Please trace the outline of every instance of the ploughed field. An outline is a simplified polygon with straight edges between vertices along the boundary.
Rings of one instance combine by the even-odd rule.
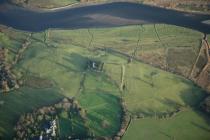
[[[0,40],[0,46],[5,47],[5,66],[10,65],[11,72],[16,78],[19,88],[6,93],[0,94],[0,136],[4,139],[11,139],[16,136],[22,134],[16,133],[18,128],[14,129],[21,117],[33,114],[35,118],[39,118],[39,123],[53,117],[45,114],[33,113],[34,111],[46,106],[52,106],[65,98],[74,99],[74,104],[78,107],[73,107],[74,110],[63,110],[56,106],[55,108],[61,111],[54,116],[57,121],[57,137],[62,138],[72,137],[77,138],[83,136],[96,138],[103,137],[113,137],[120,131],[124,109],[131,120],[125,133],[122,139],[137,139],[160,140],[177,139],[181,140],[190,139],[199,139],[206,140],[210,138],[210,119],[199,107],[201,101],[206,97],[206,93],[192,82],[178,75],[189,75],[193,66],[201,46],[201,41],[203,34],[197,31],[181,27],[163,24],[150,25],[145,25],[127,26],[107,28],[96,28],[69,30],[51,29],[41,32],[34,33],[19,31],[1,25]],[[27,134],[34,137],[41,135],[32,128],[26,127]],[[96,68],[95,63],[103,64],[100,69]],[[167,72],[161,69],[169,70],[178,74]],[[80,113],[80,115],[75,114],[75,112]],[[31,124],[32,120],[27,123]]]

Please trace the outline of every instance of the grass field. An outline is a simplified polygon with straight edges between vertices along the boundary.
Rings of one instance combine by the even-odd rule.
[[[199,104],[203,99],[205,95],[201,89],[197,87],[191,82],[173,74],[156,69],[149,66],[141,63],[134,62],[126,67],[125,77],[127,92],[124,93],[124,97],[127,104],[129,110],[133,113],[139,113],[137,112],[143,113],[147,115],[153,115],[156,113],[171,112],[183,106],[194,106]]]
[[[180,113],[176,116],[172,118],[168,119],[159,120],[152,118],[148,118],[136,120],[132,120],[131,124],[128,129],[123,138],[123,140],[131,140],[129,139],[136,140],[142,139],[151,140],[187,140],[185,139],[196,140],[200,139],[203,140],[209,140],[210,136],[210,128],[209,123],[210,125],[210,121],[209,117],[207,117],[202,113],[198,111],[191,110],[187,110],[187,111]]]
[[[83,108],[87,110],[87,118],[88,120],[87,125],[88,127],[95,136],[105,136],[109,137],[117,133],[118,129],[119,131],[121,112],[121,107],[119,103],[119,99],[114,96],[113,95],[103,91],[86,91],[88,92],[83,92],[78,99],[81,104]]]
[[[80,130],[87,131],[82,128],[88,127],[95,136],[105,136],[110,137],[118,131],[120,127],[120,121],[122,110],[120,103],[120,98],[122,97],[131,115],[142,113],[146,116],[154,116],[154,114],[173,112],[182,107],[196,107],[205,96],[205,92],[189,81],[179,76],[172,74],[135,60],[128,64],[128,59],[125,55],[129,55],[134,54],[136,58],[155,64],[159,63],[159,56],[161,59],[161,65],[165,64],[165,61],[169,62],[169,67],[174,67],[173,63],[165,58],[176,59],[176,65],[187,73],[190,68],[199,49],[199,42],[202,36],[201,33],[180,27],[161,24],[159,25],[130,26],[113,28],[93,29],[65,30],[48,30],[44,32],[37,33],[33,33],[29,40],[31,43],[23,53],[21,58],[12,70],[18,80],[23,81],[23,87],[5,95],[0,95],[0,102],[2,99],[5,103],[0,106],[0,135],[7,137],[13,134],[11,130],[16,121],[21,113],[29,112],[36,108],[40,107],[47,104],[52,104],[63,97],[75,97],[78,102],[87,112],[87,124],[78,124],[76,116],[72,122],[65,119],[65,114],[62,114],[59,120],[61,135],[65,136],[71,132],[66,130],[73,126],[75,128],[74,133]],[[11,53],[7,55],[9,59],[8,63],[14,61],[13,55],[17,53],[19,49],[29,35],[29,33],[22,32],[11,29],[5,29],[0,34],[1,45],[5,46]],[[87,61],[90,59],[96,60],[104,62],[104,68],[102,72],[97,72],[87,69]],[[201,125],[203,124],[202,119],[205,119],[206,115],[199,114],[192,110],[188,113],[182,111],[179,116],[183,113],[184,117],[201,121]],[[143,129],[147,130],[146,126],[136,130],[139,127],[131,124],[128,133],[125,137],[132,138],[129,134],[133,126],[136,131]],[[189,57],[180,53],[175,54],[171,52],[177,52],[180,50],[187,50],[193,55]],[[200,133],[209,138],[201,127],[195,129]],[[169,126],[175,129],[177,129],[166,122],[163,126],[166,131]],[[125,83],[125,90],[120,92],[120,88]],[[13,34],[19,35],[17,39],[13,38]],[[183,119],[176,118],[181,123]],[[10,48],[16,49],[16,51],[11,51]],[[14,111],[15,106],[18,112]],[[150,56],[154,58],[146,59]],[[178,43],[174,40],[180,40]],[[96,48],[105,49],[105,51]],[[154,135],[158,134],[154,131]]]
[[[73,52],[75,51],[79,51],[78,49],[73,46],[64,47],[60,46],[58,50],[58,48],[47,48],[43,44],[39,43],[34,43],[30,48],[25,54],[24,56],[24,60],[20,61],[15,70],[19,72],[20,73],[26,73],[22,76],[26,77],[31,75],[35,75],[36,76],[41,77],[55,81],[56,85],[61,89],[64,95],[70,97],[74,96],[77,92],[79,88],[80,81],[82,77],[82,73],[84,70],[86,59],[82,56],[76,53]],[[80,52],[82,53],[81,49]],[[35,66],[33,65],[36,64]]]
[[[82,107],[87,110],[87,111],[88,124],[87,125],[91,131],[92,132],[97,136],[109,136],[107,137],[114,135],[119,130],[121,114],[122,113],[120,103],[119,97],[120,95],[119,90],[107,76],[102,73],[88,72],[87,71],[86,75],[83,89],[80,94],[76,97],[81,104]]]
[[[49,31],[49,41],[56,43],[70,43],[81,46],[89,48],[101,48],[112,49],[129,55],[133,55],[138,58],[146,62],[163,68],[167,68],[171,70],[179,73],[183,75],[188,76],[189,73],[195,60],[200,47],[201,38],[203,37],[202,33],[188,29],[176,26],[161,24],[156,25],[130,26],[125,27],[94,29],[85,29],[68,31],[64,30],[57,30]]]

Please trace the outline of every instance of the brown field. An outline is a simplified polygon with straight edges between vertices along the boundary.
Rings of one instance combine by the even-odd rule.
[[[54,83],[51,81],[50,80],[38,77],[30,76],[31,77],[27,77],[24,82],[24,85],[29,87],[36,88],[49,88],[53,87]]]
[[[183,75],[187,75],[185,76],[189,75],[190,69],[190,67],[192,67],[195,61],[196,57],[195,52],[191,49],[193,48],[170,48],[169,50],[168,48],[167,61],[168,67],[171,71],[175,71],[182,74]]]

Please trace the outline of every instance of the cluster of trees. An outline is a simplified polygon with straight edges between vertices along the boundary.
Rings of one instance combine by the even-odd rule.
[[[141,119],[151,117],[149,118],[164,119],[168,119],[175,116],[179,113],[183,111],[184,111],[188,110],[186,109],[190,107],[186,106],[180,106],[178,107],[174,111],[168,112],[157,112],[159,113],[155,112],[151,111],[152,112],[142,112],[142,110],[137,111],[133,113],[132,114],[132,119]]]
[[[201,103],[201,107],[205,112],[210,113],[210,96],[209,96]]]
[[[68,112],[66,113],[71,114],[73,113],[78,115],[78,117],[82,118],[84,121],[86,118],[86,111],[79,106],[78,102],[73,99],[65,98],[63,100],[58,103],[51,106],[43,107],[39,109],[35,110],[31,113],[29,113],[22,115],[14,128],[15,132],[15,135],[14,140],[25,139],[40,139],[41,136],[44,139],[59,139],[59,129],[57,125],[56,129],[56,136],[51,136],[53,135],[48,134],[46,130],[50,128],[49,127],[50,122],[54,121],[54,119],[57,123],[55,124],[58,125],[58,120],[62,112]],[[71,117],[70,114],[69,117]]]
[[[10,91],[10,89],[14,88],[15,86],[16,88],[16,84],[15,80],[11,75],[8,68],[7,70],[5,66],[0,66],[0,87],[1,89],[4,93]]]
[[[166,112],[158,113],[154,112],[151,114],[150,115],[142,113],[136,113],[134,116],[133,114],[133,118],[141,119],[142,118],[149,117],[159,119],[168,119],[177,115],[177,113],[182,112],[180,111],[184,111],[185,108],[183,107],[184,108],[179,108],[174,111],[170,112]]]
[[[5,56],[6,52],[5,53],[6,49],[5,48],[0,46],[0,65],[3,65],[5,60],[5,59],[6,54]]]
[[[15,79],[13,78],[9,68],[5,63],[5,61],[7,49],[3,48],[5,47],[0,47],[0,89],[4,92],[8,92],[10,89],[15,87],[16,85],[17,87]]]
[[[121,103],[122,109],[121,125],[120,129],[114,138],[114,140],[120,140],[122,136],[123,136],[127,129],[131,121],[131,118],[128,111],[127,112],[127,108],[125,103],[122,99]]]

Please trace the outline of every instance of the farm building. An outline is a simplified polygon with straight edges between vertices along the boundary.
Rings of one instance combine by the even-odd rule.
[[[104,63],[99,61],[91,60],[90,59],[87,63],[87,68],[94,71],[102,71],[103,69]]]

